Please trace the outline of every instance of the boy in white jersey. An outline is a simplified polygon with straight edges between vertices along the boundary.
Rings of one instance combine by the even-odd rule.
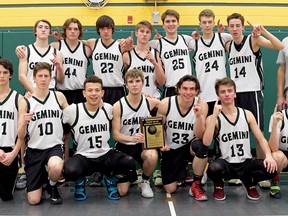
[[[17,156],[21,146],[24,140],[18,139],[16,144],[17,129],[18,117],[18,102],[23,97],[15,91],[10,88],[10,80],[12,79],[13,71],[13,66],[11,62],[7,59],[1,58],[0,61],[0,113],[1,111],[0,123],[1,127],[0,128],[0,197],[3,201],[7,201],[13,199],[14,187],[18,171],[18,160]]]
[[[147,98],[142,94],[142,90],[144,83],[144,77],[143,72],[138,69],[133,69],[125,73],[125,84],[129,91],[128,95],[122,98],[113,105],[113,115],[112,128],[113,138],[117,141],[116,145],[116,149],[133,157],[141,165],[143,170],[142,179],[138,185],[142,192],[142,196],[146,198],[152,198],[154,194],[151,188],[149,179],[156,167],[158,159],[158,154],[156,149],[151,149],[143,150],[142,145],[144,141],[144,134],[140,130],[140,118],[150,117],[150,111],[157,107],[160,101],[154,98]],[[126,194],[129,188],[129,183],[122,184],[122,189]]]
[[[282,40],[283,46],[284,44],[284,49],[280,50],[278,55],[276,63],[278,64],[277,79],[277,100],[278,108],[280,111],[283,107],[284,109],[285,102],[284,104],[283,92],[284,88],[288,86],[288,43],[288,37],[286,37]]]
[[[27,134],[27,146],[24,159],[25,161],[25,170],[27,178],[27,196],[29,204],[33,205],[40,204],[42,192],[42,185],[47,183],[45,188],[50,195],[50,204],[62,204],[62,199],[60,195],[56,184],[62,172],[63,166],[63,140],[62,117],[62,110],[68,106],[65,96],[60,92],[49,91],[49,84],[52,78],[51,66],[45,62],[38,62],[33,69],[33,75],[36,86],[31,98],[27,99],[22,99],[19,104],[19,115],[18,138],[24,140]]]
[[[272,154],[276,161],[278,166],[278,171],[277,175],[273,178],[271,182],[270,195],[271,198],[280,199],[281,197],[281,190],[279,184],[279,174],[282,170],[287,171],[288,145],[288,106],[287,108],[288,100],[288,87],[286,87],[283,92],[282,98],[284,98],[285,107],[282,111],[282,109],[279,110],[279,104],[276,104],[274,112],[270,119],[269,128],[270,136],[269,143],[270,149],[271,147]],[[282,108],[282,103],[280,107]]]
[[[201,181],[208,158],[208,147],[204,146],[201,140],[205,129],[205,120],[207,115],[208,109],[207,103],[201,100],[197,96],[200,90],[200,85],[198,80],[196,77],[189,75],[185,75],[177,82],[177,91],[178,95],[165,98],[159,103],[157,116],[161,116],[164,118],[165,128],[165,145],[162,149],[162,163],[161,165],[162,177],[164,188],[167,193],[172,193],[176,191],[177,187],[177,181],[185,177],[185,164],[186,160],[192,160],[192,154],[194,157],[193,165],[194,178],[189,193],[190,195],[195,197],[196,200],[202,201],[207,200],[207,196],[204,191],[201,185]]]
[[[251,35],[245,36],[243,35],[244,25],[244,17],[240,14],[234,13],[227,17],[228,29],[233,39],[233,40],[226,44],[226,48],[229,53],[229,57],[228,59],[230,67],[230,75],[232,80],[236,82],[237,92],[236,105],[242,108],[250,110],[256,118],[258,124],[262,131],[264,130],[263,96],[264,78],[262,59],[262,55],[260,47],[264,47],[270,49],[282,50],[284,47],[280,40],[273,35],[262,26],[258,24],[253,26],[253,31]],[[265,37],[261,36],[262,33]]]
[[[234,100],[236,97],[236,86],[234,81],[228,78],[223,78],[215,82],[215,90],[221,105],[218,103],[218,99],[215,103],[213,114],[208,117],[206,121],[206,129],[203,138],[204,145],[209,146],[211,143],[214,136],[219,150],[219,158],[216,159],[209,164],[207,172],[208,177],[214,182],[214,190],[213,195],[216,200],[225,200],[226,196],[224,192],[224,184],[223,180],[236,179],[240,179],[246,188],[248,200],[258,200],[260,197],[256,189],[257,182],[272,178],[277,173],[277,165],[271,154],[271,152],[267,142],[258,126],[254,116],[250,111],[235,106]],[[253,159],[250,150],[250,144],[249,131],[250,129],[261,147],[265,155],[265,159]]]
[[[101,79],[93,75],[89,77],[85,80],[83,93],[87,102],[83,103],[73,104],[68,107],[64,110],[64,122],[69,123],[72,127],[73,136],[76,149],[75,155],[65,162],[64,167],[64,178],[76,181],[74,194],[75,200],[81,201],[86,199],[85,186],[86,176],[98,171],[106,175],[105,181],[108,192],[108,198],[114,200],[120,199],[120,196],[124,196],[124,195],[120,185],[119,194],[117,190],[117,181],[119,185],[128,183],[133,177],[136,178],[135,174],[136,166],[134,159],[132,157],[120,152],[111,149],[109,145],[111,123],[112,119],[112,105],[106,103],[102,104],[102,99],[104,92]],[[112,177],[113,176],[118,176],[118,178]]]
[[[93,70],[95,75],[102,79],[103,83],[103,88],[105,92],[103,97],[103,101],[111,104],[112,105],[116,102],[122,97],[126,95],[123,76],[124,67],[123,64],[122,54],[127,51],[125,46],[120,46],[120,43],[112,38],[112,36],[115,30],[115,24],[113,19],[107,15],[103,15],[98,18],[96,22],[96,32],[100,35],[101,39],[96,39],[94,38],[87,40],[87,44],[92,50],[92,58]],[[128,41],[132,41],[131,37]]]
[[[164,66],[164,70],[166,78],[164,93],[164,97],[172,96],[176,94],[176,84],[180,78],[187,74],[192,74],[192,70],[188,46],[190,47],[194,47],[195,43],[194,39],[190,36],[184,35],[178,35],[177,31],[179,27],[179,21],[180,17],[179,13],[174,10],[169,9],[164,12],[161,16],[162,23],[166,33],[166,37],[162,37],[158,40],[149,41],[149,45],[153,48],[157,49],[160,53],[161,58]]]
[[[33,69],[38,62],[46,62],[51,64],[52,70],[52,77],[51,82],[49,85],[49,89],[55,89],[57,82],[63,83],[64,79],[64,75],[62,65],[62,56],[60,52],[54,48],[49,45],[48,40],[51,33],[51,26],[50,21],[43,19],[37,21],[34,25],[34,34],[36,38],[36,42],[27,46],[29,47],[21,46],[16,47],[16,53],[19,58],[19,79],[21,83],[28,92],[33,93],[35,88],[35,84],[33,80]]]
[[[33,93],[35,89],[35,84],[33,78],[33,69],[38,62],[46,62],[51,64],[52,70],[52,78],[48,88],[55,89],[57,82],[62,84],[64,77],[62,66],[62,56],[60,52],[48,44],[48,40],[51,33],[51,26],[50,21],[43,19],[37,21],[34,25],[34,32],[36,39],[35,43],[31,44],[26,47],[22,45],[16,48],[16,53],[19,58],[19,72],[18,76],[19,80],[24,87],[27,92]],[[22,189],[26,187],[26,178],[25,171],[18,181],[16,185],[16,189]],[[22,168],[25,170],[24,165],[24,151],[25,147],[23,144],[21,151]]]
[[[217,95],[212,87],[217,79],[223,78],[227,76],[226,69],[226,65],[225,44],[233,39],[230,34],[224,33],[214,33],[213,31],[215,24],[215,15],[213,11],[209,9],[205,9],[198,14],[199,24],[203,34],[200,38],[195,41],[195,46],[193,58],[193,62],[195,70],[196,75],[200,83],[201,89],[200,98],[208,103],[208,115],[212,114]]]
[[[162,98],[159,88],[157,87],[165,85],[165,76],[164,71],[162,66],[162,62],[158,51],[150,47],[148,43],[151,37],[152,33],[152,26],[150,22],[144,20],[139,22],[136,26],[136,30],[135,34],[137,39],[137,45],[130,51],[123,54],[123,59],[124,65],[127,70],[128,71],[134,68],[137,68],[143,71],[145,84],[143,88],[143,93],[147,94],[158,99]]]

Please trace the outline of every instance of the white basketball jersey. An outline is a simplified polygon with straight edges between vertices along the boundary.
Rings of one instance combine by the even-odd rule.
[[[47,50],[43,55],[39,53],[34,44],[30,44],[29,46],[28,44],[28,68],[27,77],[30,81],[33,87],[36,87],[36,84],[34,83],[33,76],[33,71],[35,64],[37,64],[39,62],[46,62],[50,64],[51,65],[52,73],[52,79],[49,85],[49,89],[54,89],[56,86],[56,69],[55,65],[51,62],[51,59],[55,59],[54,58],[53,54],[56,54],[56,49],[49,45],[48,49]]]
[[[93,68],[94,74],[102,79],[104,88],[105,87],[117,87],[122,86],[124,85],[123,72],[124,67],[123,64],[122,54],[120,48],[119,42],[115,40],[109,46],[105,46],[102,41],[102,39],[97,39],[95,43],[95,46],[93,50],[92,57]]]
[[[262,60],[262,54],[260,50],[256,53],[253,53],[251,42],[251,35],[249,35],[238,52],[235,47],[234,41],[231,41],[229,52],[229,57],[230,73],[231,79],[235,81],[237,93],[240,92],[244,92],[259,91],[263,90],[264,82],[264,78]]]
[[[195,52],[193,57],[193,61],[196,75],[200,83],[201,89],[200,97],[207,102],[216,101],[217,97],[216,93],[213,87],[217,79],[223,78],[227,76],[226,71],[226,63],[225,48],[223,42],[219,33],[214,35],[210,43],[211,44],[206,44],[203,39],[203,37],[196,41],[196,45]]]
[[[97,110],[95,114],[88,111],[84,103],[81,103],[74,105],[76,109],[76,119],[72,127],[72,131],[74,143],[77,146],[76,150],[76,154],[80,154],[88,158],[97,158],[107,153],[110,149],[109,143],[110,135],[110,125],[112,117],[112,107],[110,104],[104,103],[103,107]]]
[[[280,136],[279,149],[284,151],[288,151],[288,116],[287,109],[285,109],[281,111],[283,112],[282,113],[284,118],[282,122],[282,124],[280,132]]]
[[[221,112],[218,118],[219,128],[219,132],[216,139],[219,144],[220,154],[221,154],[220,158],[224,159],[230,163],[239,163],[243,162],[247,159],[252,158],[251,151],[249,129],[249,127],[244,109],[237,107],[237,115],[235,123],[230,122],[228,118]]]
[[[199,98],[195,98],[192,105],[191,106],[188,111],[184,114],[181,113],[178,102],[178,96],[173,96],[169,98],[169,104],[166,118],[165,127],[166,128],[165,135],[165,143],[172,149],[176,149],[181,147],[189,143],[194,137],[194,126],[196,118],[193,109],[194,104],[197,103],[198,99]]]
[[[135,110],[129,103],[126,97],[122,97],[120,100],[121,114],[121,124],[120,133],[127,135],[132,136],[137,133],[141,133],[140,126],[140,119],[143,118],[147,117],[151,117],[150,112],[149,103],[147,99],[142,95],[141,100],[138,107]],[[137,144],[132,142],[128,142],[123,144],[132,145]]]
[[[160,56],[162,60],[166,77],[166,82],[165,86],[168,87],[175,87],[180,78],[181,78],[185,75],[189,74],[191,75],[192,73],[191,64],[188,46],[182,35],[178,35],[178,36],[175,42],[172,42],[168,40],[164,37],[160,39]]]
[[[156,82],[155,69],[154,65],[148,60],[145,58],[141,58],[136,52],[135,48],[129,52],[130,64],[128,67],[127,71],[128,71],[134,68],[140,69],[143,73],[144,77],[144,85],[142,91],[144,93],[154,97],[158,99],[160,99],[161,95],[159,90],[155,83]],[[157,58],[156,50],[150,47],[150,51],[157,61],[161,61]]]
[[[18,117],[18,101],[19,95],[16,91],[12,90],[10,90],[10,92],[6,98],[2,101],[0,103],[0,147],[14,147],[17,135]]]
[[[63,137],[62,114],[62,110],[59,104],[54,91],[49,91],[49,93],[44,101],[40,101],[38,98],[34,97],[27,99],[28,107],[28,112],[33,112],[34,114],[32,118],[27,127],[28,137],[29,135],[28,147],[34,149],[46,149],[51,148],[59,144],[63,144]]]
[[[65,77],[65,78],[63,83],[57,83],[57,89],[64,90],[76,90],[83,89],[83,84],[86,78],[87,73],[87,69],[89,62],[89,60],[86,54],[85,46],[82,42],[78,42],[78,43],[77,47],[73,50],[72,51],[65,39],[60,41],[59,42],[59,51],[61,51],[63,58],[63,69]]]

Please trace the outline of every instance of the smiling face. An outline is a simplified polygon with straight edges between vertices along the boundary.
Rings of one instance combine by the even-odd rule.
[[[199,89],[196,88],[196,83],[193,81],[184,81],[180,87],[177,90],[179,97],[186,103],[192,103],[196,95],[197,96],[199,92]]]
[[[85,89],[83,90],[83,94],[86,99],[88,105],[93,106],[99,106],[99,105],[104,94],[104,90],[102,89],[102,85],[100,83],[88,82],[85,85]]]
[[[171,15],[167,15],[164,20],[163,23],[163,27],[168,35],[177,33],[178,27],[179,27],[179,23],[176,17]]]

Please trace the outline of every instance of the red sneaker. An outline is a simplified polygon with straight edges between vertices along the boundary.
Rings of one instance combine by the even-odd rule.
[[[194,200],[200,201],[204,201],[208,200],[207,195],[205,193],[204,189],[202,187],[201,182],[199,179],[198,181],[194,181],[191,186],[189,191],[189,195],[194,197],[196,199]]]
[[[255,200],[255,201],[259,200],[260,196],[256,188],[256,186],[248,186],[246,187],[247,193],[247,198],[251,200]]]
[[[222,201],[226,199],[226,196],[224,192],[224,182],[219,182],[221,183],[214,183],[214,188],[213,197],[216,199],[214,200]]]

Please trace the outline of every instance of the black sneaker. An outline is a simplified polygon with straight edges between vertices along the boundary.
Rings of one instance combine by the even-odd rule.
[[[102,186],[103,174],[99,172],[96,172],[92,174],[92,179],[89,185],[91,186],[89,187],[100,187]]]
[[[62,198],[60,194],[61,192],[57,186],[57,185],[52,186],[48,183],[45,189],[46,189],[46,190],[50,195],[50,203],[54,205],[62,204]]]
[[[280,199],[281,197],[281,190],[279,185],[279,181],[273,181],[271,182],[270,193],[270,197],[276,199]]]

